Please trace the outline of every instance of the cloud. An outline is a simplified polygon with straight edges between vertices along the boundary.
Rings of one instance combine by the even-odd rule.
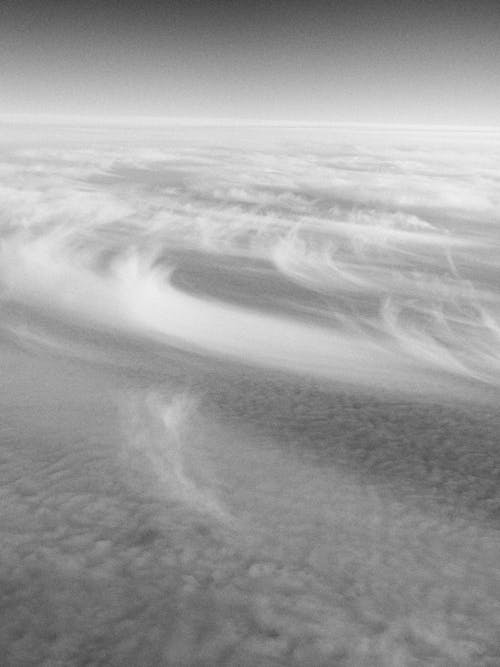
[[[498,291],[498,169],[495,145],[480,151],[473,144],[429,141],[393,143],[294,141],[255,144],[249,139],[162,142],[159,133],[141,135],[141,142],[104,133],[93,143],[52,141],[42,145],[2,146],[0,165],[0,299],[2,542],[3,612],[0,640],[10,664],[80,664],[264,665],[399,664],[438,662],[475,665],[496,659],[498,616],[498,548],[493,525],[498,509],[496,419],[488,401],[498,387],[500,314]]]
[[[387,384],[384,368],[390,368],[395,387],[410,370],[433,367],[450,373],[494,383],[491,367],[498,364],[491,327],[484,326],[485,318],[496,322],[499,305],[489,278],[470,287],[472,276],[471,256],[486,277],[492,273],[491,251],[498,243],[491,223],[496,219],[497,199],[491,155],[449,147],[332,147],[330,154],[304,146],[275,147],[272,151],[185,145],[174,148],[110,145],[91,148],[24,148],[5,155],[0,167],[4,175],[0,199],[6,233],[2,245],[3,282],[10,299],[41,301],[84,321],[165,334],[171,343],[275,366],[356,382]],[[255,312],[179,292],[161,271],[162,262],[169,266],[168,275],[183,268],[181,251],[201,253],[215,258],[238,257],[267,264],[267,276],[277,275],[336,302],[330,314],[338,324],[331,330]],[[365,313],[352,313],[344,299],[351,296],[371,304]],[[386,319],[388,302],[400,321]],[[210,285],[212,268],[207,264],[205,285]],[[474,228],[464,222],[468,215],[477,221]]]
[[[61,661],[69,665],[85,659],[90,662],[160,664],[330,664],[334,660],[389,662],[396,655],[400,663],[432,658],[468,664],[494,654],[497,602],[492,584],[499,568],[493,532],[463,520],[432,517],[398,501],[331,465],[314,465],[287,448],[211,420],[191,392],[129,393],[117,398],[122,425],[121,438],[113,432],[109,400],[101,394],[93,406],[85,396],[96,380],[89,374],[73,387],[72,397],[64,397],[64,370],[52,363],[52,396],[26,384],[23,395],[41,400],[47,420],[37,418],[37,448],[30,450],[30,412],[7,454],[3,485],[2,572],[6,578],[1,636],[9,662]],[[82,440],[90,414],[101,421],[98,431]],[[43,371],[43,361],[37,361],[37,372]]]

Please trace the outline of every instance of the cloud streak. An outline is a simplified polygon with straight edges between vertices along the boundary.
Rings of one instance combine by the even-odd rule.
[[[333,145],[329,152],[309,144],[291,144],[272,150],[179,143],[176,148],[144,145],[119,148],[112,143],[98,149],[58,148],[21,149],[5,157],[0,167],[4,174],[0,205],[3,212],[2,271],[4,291],[10,298],[50,307],[79,319],[166,338],[169,344],[353,383],[404,388],[406,376],[419,377],[423,392],[430,390],[427,372],[446,373],[496,384],[497,353],[494,322],[498,319],[500,308],[494,287],[496,272],[493,250],[500,243],[494,232],[498,208],[494,152],[479,153],[476,146],[390,144],[382,146]],[[230,258],[243,258],[271,280],[289,280],[291,308],[293,283],[324,300],[318,316],[337,324],[327,327],[286,317],[259,312],[257,294],[252,312],[221,295],[216,272]],[[178,289],[176,276],[191,272],[188,282],[205,286],[194,295]],[[204,275],[193,273],[186,261],[192,252],[205,255]],[[308,308],[305,297],[293,307],[305,313]],[[228,273],[239,282],[237,265]]]
[[[211,665],[333,665],[494,664],[498,651],[498,421],[495,410],[500,374],[500,329],[497,147],[461,137],[385,136],[383,140],[290,132],[282,139],[252,133],[172,136],[150,129],[128,140],[124,133],[73,130],[39,142],[3,143],[0,155],[0,401],[1,575],[4,583],[0,640],[8,664]]]

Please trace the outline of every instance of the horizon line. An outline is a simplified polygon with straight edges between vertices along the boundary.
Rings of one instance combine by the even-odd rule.
[[[58,124],[72,126],[84,125],[97,126],[116,126],[147,127],[151,126],[168,127],[211,127],[218,128],[231,127],[305,129],[362,129],[428,131],[495,133],[500,132],[500,125],[475,125],[434,123],[430,124],[418,123],[377,122],[361,121],[310,121],[268,120],[248,118],[222,117],[186,117],[131,115],[113,116],[107,116],[88,114],[34,114],[24,113],[18,114],[8,113],[0,114],[0,123],[7,124],[24,124],[47,125]]]

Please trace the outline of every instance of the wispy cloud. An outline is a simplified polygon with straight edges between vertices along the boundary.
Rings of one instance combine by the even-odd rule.
[[[6,236],[2,242],[3,281],[11,298],[38,300],[81,318],[117,325],[166,335],[170,341],[265,364],[289,366],[300,372],[321,372],[343,380],[387,383],[383,368],[389,369],[397,386],[416,364],[493,382],[498,364],[495,329],[485,323],[498,321],[498,301],[493,290],[498,206],[496,147],[480,153],[475,145],[394,142],[361,146],[336,143],[330,146],[289,142],[270,149],[180,142],[176,145],[109,143],[98,148],[56,147],[4,150],[0,204]],[[332,328],[319,327],[248,310],[234,303],[205,301],[211,268],[201,294],[191,295],[177,290],[175,276],[186,270],[179,251],[201,253],[215,258],[240,257],[266,263],[268,276],[287,280],[333,301],[331,310],[321,314],[337,324]],[[346,303],[349,294],[366,304],[355,314]],[[173,284],[166,281],[175,269]],[[296,306],[307,311],[306,301]]]
[[[433,660],[476,665],[496,655],[498,546],[489,522],[497,511],[496,443],[486,384],[498,387],[500,327],[497,148],[454,141],[331,142],[294,137],[274,142],[162,139],[150,131],[148,141],[105,136],[83,148],[81,140],[3,147],[0,157],[0,286],[2,371],[10,382],[0,383],[2,458],[2,574],[7,582],[0,640],[12,664],[88,660],[113,664],[333,664],[402,664]],[[477,410],[477,415],[444,405],[458,394]]]

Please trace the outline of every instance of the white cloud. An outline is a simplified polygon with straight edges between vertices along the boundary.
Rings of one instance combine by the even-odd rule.
[[[8,237],[2,241],[3,277],[11,298],[38,300],[71,311],[75,315],[110,324],[113,312],[120,327],[133,320],[135,331],[152,329],[174,337],[178,344],[315,373],[322,368],[335,379],[387,383],[382,368],[390,368],[396,385],[416,362],[427,368],[433,359],[450,357],[449,371],[492,381],[489,362],[497,360],[490,330],[484,329],[479,311],[495,319],[498,304],[489,278],[469,288],[474,270],[492,275],[492,248],[499,245],[493,231],[499,205],[492,156],[473,149],[435,146],[385,147],[334,146],[315,151],[312,146],[252,150],[183,144],[176,148],[110,144],[105,146],[22,149],[4,155],[0,210]],[[337,300],[331,315],[336,318],[337,329],[328,331],[222,304],[217,305],[179,292],[158,276],[157,258],[175,267],[179,248],[220,257],[228,256],[267,261],[283,277],[330,298],[353,296],[369,300],[371,313],[357,314]],[[141,271],[134,277],[115,274],[122,258],[137,256]],[[406,322],[388,328],[384,305],[388,298]],[[421,340],[409,356],[401,335]],[[485,334],[480,346],[472,335],[479,329]],[[369,358],[381,358],[380,366],[368,362]],[[470,353],[472,339],[478,355]],[[370,339],[375,329],[382,337]],[[289,349],[280,342],[290,339]]]
[[[143,143],[105,132],[93,143],[51,141],[3,147],[0,163],[0,352],[1,526],[4,599],[0,641],[11,664],[75,664],[84,656],[96,664],[218,664],[239,665],[406,664],[432,660],[454,664],[480,664],[496,655],[498,619],[498,546],[494,531],[482,520],[498,513],[496,424],[485,383],[499,387],[498,149],[470,144],[351,142],[287,141],[255,146],[250,139],[183,141],[150,134]],[[459,394],[478,411],[474,420],[463,408],[445,406]]]

